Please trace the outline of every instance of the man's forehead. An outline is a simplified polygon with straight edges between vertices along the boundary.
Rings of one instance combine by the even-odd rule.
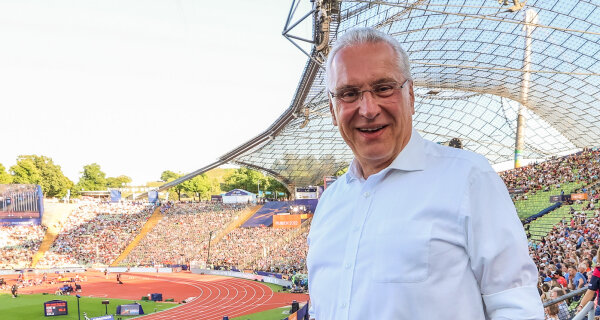
[[[357,86],[392,80],[399,81],[398,77],[402,74],[397,64],[397,60],[396,53],[389,44],[382,42],[359,44],[343,48],[338,51],[332,61],[330,71],[329,69],[330,84],[333,88],[337,88],[345,86]]]

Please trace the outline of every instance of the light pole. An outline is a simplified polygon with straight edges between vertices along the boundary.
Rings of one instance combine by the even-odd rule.
[[[78,314],[78,319],[81,320],[80,315],[80,303],[79,301],[81,296],[77,294],[76,296],[77,298]]]
[[[210,258],[210,253],[211,241],[213,232],[212,229],[209,233],[209,237],[208,248],[207,259],[206,261],[207,269],[209,264]]]

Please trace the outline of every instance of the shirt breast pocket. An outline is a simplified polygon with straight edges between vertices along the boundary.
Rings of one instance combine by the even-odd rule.
[[[372,271],[372,279],[377,282],[404,283],[418,283],[426,280],[429,273],[429,256],[431,237],[431,225],[416,225],[413,224],[392,230],[383,230],[377,236],[375,243],[374,257]]]

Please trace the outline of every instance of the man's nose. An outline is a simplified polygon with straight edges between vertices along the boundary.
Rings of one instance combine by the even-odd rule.
[[[371,91],[363,91],[361,96],[358,101],[359,107],[359,115],[360,115],[368,119],[374,119],[380,113],[381,109],[374,95]]]

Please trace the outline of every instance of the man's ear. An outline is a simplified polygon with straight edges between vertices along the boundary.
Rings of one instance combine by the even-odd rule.
[[[412,115],[416,114],[415,113],[414,103],[415,99],[413,88],[413,83],[411,79],[409,89],[409,93],[410,103],[412,107]]]
[[[336,111],[334,106],[333,105],[332,99],[330,97],[329,101],[329,105],[330,111],[332,118],[332,122],[334,126],[338,126],[337,120],[336,117]]]

